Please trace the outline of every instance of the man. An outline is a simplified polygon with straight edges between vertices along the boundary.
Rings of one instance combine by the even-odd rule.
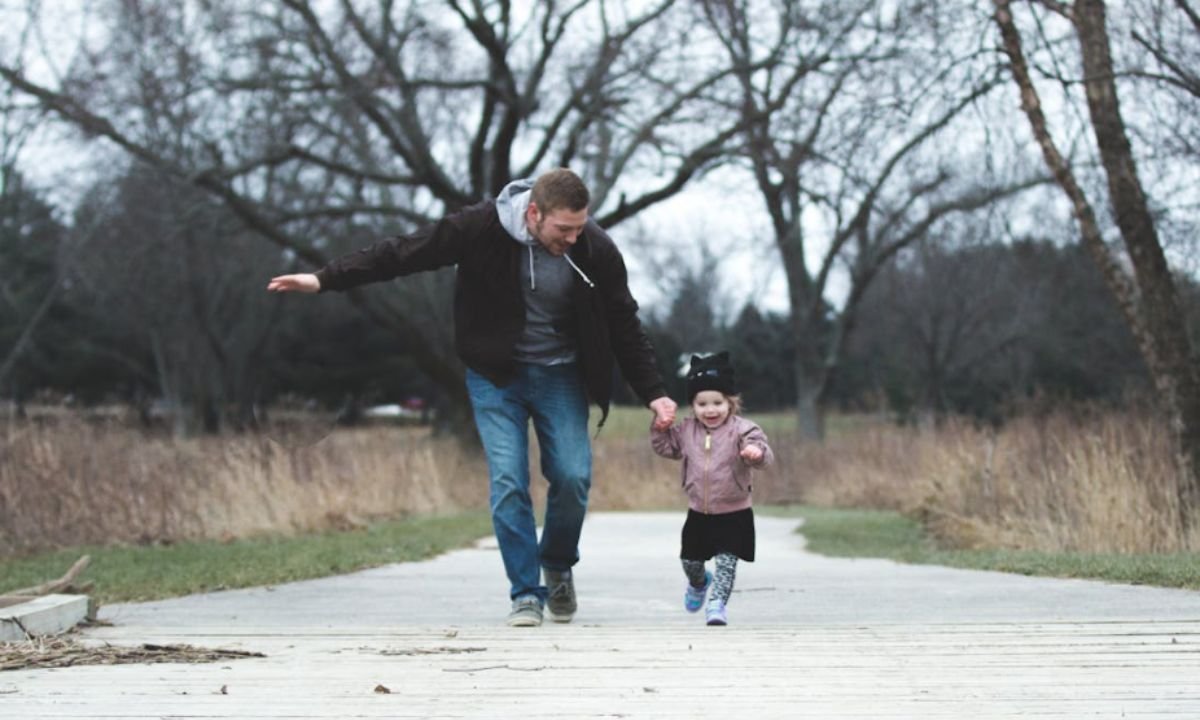
[[[589,191],[577,175],[559,168],[532,180],[510,182],[495,200],[476,204],[408,235],[386,240],[335,260],[314,274],[285,275],[271,279],[268,291],[332,292],[450,265],[457,265],[454,314],[457,352],[467,368],[467,389],[489,465],[491,518],[511,588],[509,626],[538,626],[547,608],[553,621],[569,622],[577,610],[572,569],[579,559],[578,547],[591,481],[591,450],[587,426],[589,397],[602,409],[601,423],[609,410],[614,361],[637,394],[655,412],[655,425],[665,427],[674,422],[676,405],[666,394],[651,347],[637,316],[638,305],[629,292],[623,257],[610,238],[588,215]],[[539,545],[529,489],[528,425],[531,418],[538,437],[542,470],[549,484],[542,536]]]

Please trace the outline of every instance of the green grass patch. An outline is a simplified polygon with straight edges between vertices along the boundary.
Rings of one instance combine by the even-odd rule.
[[[0,593],[30,586],[60,577],[80,555],[91,555],[91,564],[78,581],[94,581],[93,597],[102,603],[149,600],[214,590],[266,585],[339,574],[384,564],[424,559],[468,544],[493,532],[488,514],[481,512],[449,516],[413,518],[377,523],[360,530],[281,537],[256,538],[225,543],[212,541],[147,546],[77,547],[25,557],[0,559]]]
[[[760,508],[755,511],[776,516],[804,518],[804,524],[798,531],[804,535],[811,551],[827,556],[885,558],[907,563],[940,565],[968,569],[992,570],[1035,576],[1094,579],[1126,584],[1193,589],[1200,589],[1200,565],[1195,554],[1130,555],[1066,553],[1008,550],[950,550],[938,548],[919,523],[896,512],[855,509],[839,509],[802,506]]]

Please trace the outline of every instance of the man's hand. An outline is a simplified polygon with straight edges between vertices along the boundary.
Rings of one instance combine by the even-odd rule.
[[[655,419],[653,423],[654,429],[660,431],[668,429],[675,421],[677,405],[672,399],[666,396],[662,396],[649,403],[649,408],[655,412]]]
[[[308,273],[283,275],[270,279],[267,290],[271,292],[290,292],[317,293],[321,290],[320,282],[316,275]]]
[[[753,464],[761,460],[763,456],[763,449],[756,445],[748,445],[740,451],[740,456],[747,461]]]

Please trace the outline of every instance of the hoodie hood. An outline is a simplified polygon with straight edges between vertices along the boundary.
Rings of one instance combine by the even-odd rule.
[[[534,179],[522,179],[511,182],[503,188],[497,197],[495,202],[501,225],[512,238],[521,244],[531,247],[537,247],[537,241],[528,232],[525,217],[530,201],[532,188],[534,184]]]
[[[534,266],[534,250],[542,251],[541,245],[529,232],[525,217],[530,203],[534,179],[528,178],[510,182],[501,191],[495,201],[497,213],[501,224],[509,236],[519,243],[528,248],[530,283],[530,290],[536,290],[537,284]],[[568,254],[562,256],[566,262],[583,280],[590,287],[594,287],[594,283],[575,263]]]

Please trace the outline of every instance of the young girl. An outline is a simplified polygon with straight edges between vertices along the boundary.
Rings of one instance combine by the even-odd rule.
[[[727,351],[707,357],[692,356],[687,379],[687,395],[694,414],[679,425],[656,423],[651,428],[651,442],[656,454],[682,461],[682,483],[690,504],[682,535],[681,562],[688,581],[684,602],[687,612],[698,612],[712,586],[706,610],[707,625],[727,625],[727,605],[733,588],[738,558],[752,562],[755,554],[755,533],[751,500],[751,468],[765,468],[774,458],[761,427],[739,415],[741,405]],[[715,575],[706,570],[705,561],[715,557]]]

